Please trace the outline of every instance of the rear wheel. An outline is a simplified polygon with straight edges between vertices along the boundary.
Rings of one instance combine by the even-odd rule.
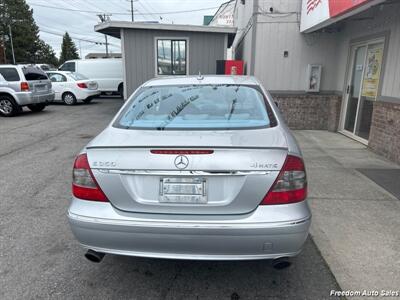
[[[122,99],[123,97],[124,99],[123,90],[123,83],[121,83],[118,87],[118,92]]]
[[[6,95],[0,95],[0,115],[7,117],[15,116],[17,114],[22,110],[20,106],[18,106],[14,99],[10,96]]]
[[[62,97],[63,102],[67,105],[72,105],[76,104],[77,101],[75,96],[73,96],[75,95],[69,92],[67,92],[63,94]]]
[[[27,106],[31,111],[35,112],[39,112],[43,110],[46,106],[45,104],[41,103],[39,104],[32,104]]]

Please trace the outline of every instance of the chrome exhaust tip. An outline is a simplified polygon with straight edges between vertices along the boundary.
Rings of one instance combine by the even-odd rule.
[[[292,263],[291,262],[288,257],[281,257],[283,258],[274,259],[272,263],[272,267],[277,270],[280,270],[285,269],[291,266]]]
[[[100,263],[104,257],[105,255],[105,253],[97,252],[91,249],[90,249],[85,253],[85,257],[90,261],[96,263]]]

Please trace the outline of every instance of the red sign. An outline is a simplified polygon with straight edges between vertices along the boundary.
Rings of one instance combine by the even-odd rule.
[[[302,1],[300,32],[309,32],[326,26],[346,17],[367,9],[373,5],[378,4],[386,0],[302,0]]]
[[[352,9],[353,9],[366,2],[370,0],[329,0],[329,11],[330,17],[335,17]]]

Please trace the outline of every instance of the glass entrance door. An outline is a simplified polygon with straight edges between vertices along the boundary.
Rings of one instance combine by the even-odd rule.
[[[384,45],[383,41],[375,41],[356,45],[352,47],[351,51],[352,55],[352,62],[349,67],[348,73],[350,76],[347,84],[344,111],[344,119],[342,128],[345,133],[365,142],[368,142],[372,118],[373,104],[377,95],[382,62],[383,50]]]

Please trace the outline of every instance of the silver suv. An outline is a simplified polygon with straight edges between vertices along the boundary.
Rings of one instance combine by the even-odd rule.
[[[8,117],[13,116],[21,112],[23,106],[27,106],[32,111],[38,112],[43,110],[48,104],[54,100],[54,93],[52,89],[52,85],[46,74],[38,67],[33,65],[0,65],[0,115]]]

